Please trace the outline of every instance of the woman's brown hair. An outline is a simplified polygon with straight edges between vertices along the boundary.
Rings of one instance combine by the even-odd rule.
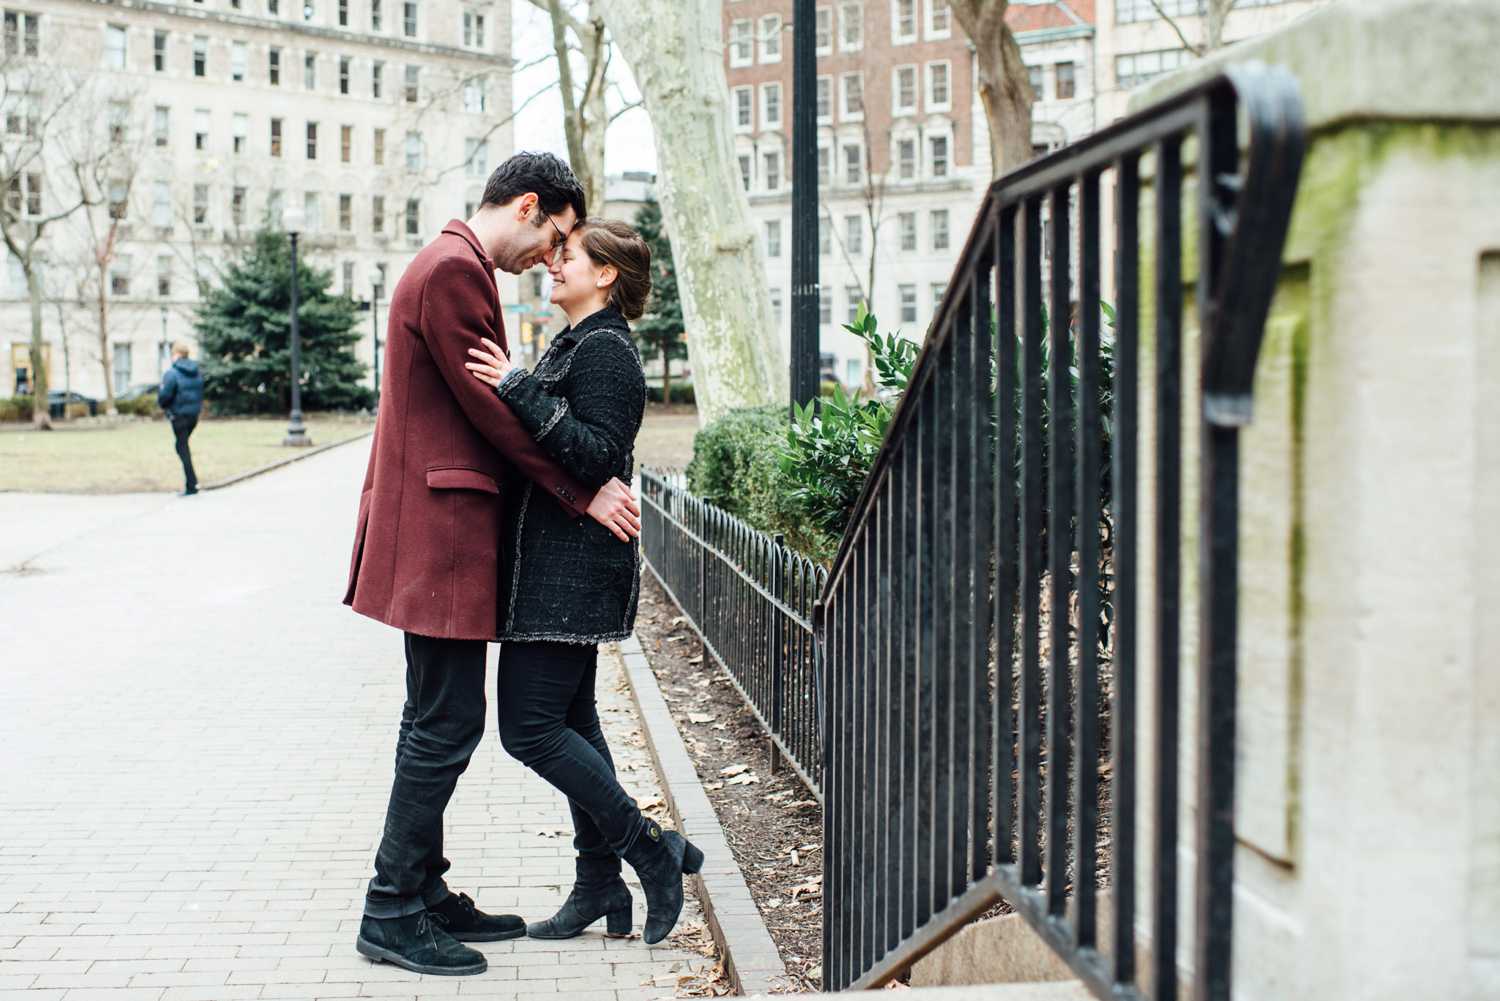
[[[589,258],[599,266],[609,265],[616,269],[617,276],[610,289],[609,302],[628,320],[637,320],[643,313],[651,288],[650,268],[651,252],[646,242],[634,228],[623,222],[599,217],[588,217],[576,226],[574,232],[580,233],[580,241]]]

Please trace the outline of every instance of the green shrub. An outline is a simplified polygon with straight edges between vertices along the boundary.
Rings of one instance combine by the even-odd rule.
[[[671,404],[695,404],[695,391],[692,383],[674,383],[671,388]],[[661,387],[655,386],[647,386],[647,401],[659,404],[663,402],[663,391]]]
[[[21,422],[32,420],[32,413],[33,401],[31,395],[19,395],[6,399],[0,398],[0,421]]]
[[[749,496],[757,487],[768,486],[776,468],[776,447],[787,426],[787,412],[779,405],[731,411],[700,429],[694,438],[694,455],[686,471],[689,489],[696,495],[737,516],[747,518],[750,512]]]
[[[147,417],[157,417],[161,412],[154,393],[147,393],[129,401],[117,401],[117,409],[120,414]]]

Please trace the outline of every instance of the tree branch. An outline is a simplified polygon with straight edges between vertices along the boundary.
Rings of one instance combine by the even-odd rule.
[[[1189,40],[1176,20],[1166,13],[1159,0],[1149,0],[1152,6],[1162,20],[1168,24],[1188,51],[1197,57],[1202,57],[1204,52],[1202,45],[1195,45]]]

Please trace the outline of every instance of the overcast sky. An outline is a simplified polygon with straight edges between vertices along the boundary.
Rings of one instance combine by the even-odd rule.
[[[549,58],[534,67],[517,72],[513,81],[513,99],[517,109],[530,96],[553,83],[553,89],[534,100],[519,112],[514,123],[515,146],[517,150],[545,150],[566,157],[567,151],[561,119],[561,100],[555,86],[558,76],[557,60]],[[606,174],[617,174],[627,170],[656,171],[654,134],[645,111],[638,108],[624,114],[610,128],[606,138]],[[518,68],[551,52],[551,29],[548,16],[525,0],[513,0],[513,55]],[[622,57],[615,55],[610,76],[618,82],[625,101],[638,98],[634,82]],[[611,97],[610,108],[618,107],[623,101],[617,97]]]

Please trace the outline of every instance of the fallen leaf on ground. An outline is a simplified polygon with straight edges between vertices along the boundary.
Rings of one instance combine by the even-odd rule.
[[[698,724],[706,724],[714,722],[717,718],[715,715],[700,713],[689,713],[688,718],[691,723]]]
[[[745,772],[734,776],[727,780],[727,784],[732,785],[739,785],[756,784],[760,781],[758,777],[752,773]]]
[[[674,628],[684,624],[688,621],[685,616],[677,616],[670,620],[668,624],[669,628]]]
[[[818,809],[818,803],[814,800],[802,800],[788,805],[788,809],[797,810],[814,809]]]
[[[720,774],[724,776],[735,776],[740,774],[749,770],[749,765],[742,763],[736,763],[720,770]]]
[[[637,804],[639,809],[646,810],[662,806],[664,802],[660,796],[647,798],[637,797]]]
[[[712,781],[704,784],[704,789],[708,791],[715,791],[723,789],[726,784],[722,781]]]

